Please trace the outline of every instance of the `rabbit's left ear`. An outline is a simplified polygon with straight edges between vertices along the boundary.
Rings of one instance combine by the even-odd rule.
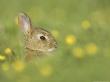
[[[18,16],[18,23],[22,29],[24,33],[30,33],[32,29],[31,21],[29,17],[27,17],[29,16],[24,13],[20,13]]]

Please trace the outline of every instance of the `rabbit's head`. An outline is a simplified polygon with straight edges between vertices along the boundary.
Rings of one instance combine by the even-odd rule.
[[[20,26],[25,36],[25,40],[26,46],[25,44],[26,48],[27,48],[31,50],[35,50],[43,52],[50,52],[54,50],[57,46],[57,44],[54,37],[53,37],[51,33],[41,28],[35,27],[37,28],[33,28],[32,23],[31,25],[31,21],[28,15],[24,13],[20,13],[18,16],[18,23]]]

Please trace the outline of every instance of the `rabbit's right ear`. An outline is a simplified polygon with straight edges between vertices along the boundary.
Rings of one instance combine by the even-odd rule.
[[[31,33],[32,29],[31,21],[29,17],[27,17],[29,16],[24,13],[20,13],[18,16],[18,23],[22,29],[25,34],[30,33]]]

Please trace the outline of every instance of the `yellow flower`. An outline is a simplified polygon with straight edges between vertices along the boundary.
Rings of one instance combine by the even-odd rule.
[[[73,52],[73,56],[79,59],[83,58],[84,56],[84,50],[82,48],[78,47],[76,48],[74,48],[72,52]]]
[[[44,76],[50,76],[52,73],[52,67],[50,65],[46,65],[48,66],[43,67],[40,69],[40,73]]]
[[[90,28],[91,26],[90,22],[88,20],[84,20],[81,24],[82,27],[86,30]]]
[[[52,32],[53,36],[57,38],[59,36],[59,32],[57,30],[53,30]]]
[[[3,61],[7,58],[6,57],[2,55],[0,55],[0,60]]]
[[[18,60],[16,60],[13,64],[14,71],[15,70],[18,72],[20,72],[24,70],[25,65],[22,61]]]
[[[90,44],[87,44],[85,48],[87,53],[93,55],[94,53],[95,55],[97,51],[97,47],[96,44],[92,43],[88,43]]]
[[[66,38],[66,43],[70,45],[74,45],[76,42],[76,37],[73,35],[68,35]]]
[[[4,64],[3,63],[1,67],[3,71],[8,71],[10,67],[9,68],[9,64],[5,63]]]
[[[5,54],[12,54],[12,50],[9,48],[7,48],[4,50]]]

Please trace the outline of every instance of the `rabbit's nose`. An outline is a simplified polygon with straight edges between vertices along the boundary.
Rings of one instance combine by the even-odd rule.
[[[55,43],[54,47],[57,48],[57,45]]]
[[[55,48],[57,48],[57,42],[55,42],[54,45]]]
[[[52,45],[54,46],[52,47],[57,48],[57,44],[56,43]]]

